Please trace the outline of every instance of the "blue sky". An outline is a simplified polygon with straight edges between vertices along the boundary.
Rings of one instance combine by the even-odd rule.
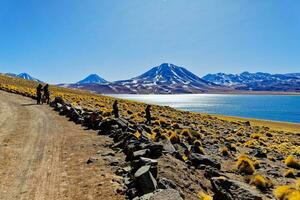
[[[232,0],[42,0],[0,0],[0,72],[27,72],[40,79],[51,83],[74,82],[91,73],[97,73],[107,80],[127,79],[139,75],[152,67],[164,62],[168,62],[185,67],[199,76],[209,73],[222,72],[238,73],[244,71],[254,72],[259,71],[275,73],[294,72],[300,72],[300,0]]]

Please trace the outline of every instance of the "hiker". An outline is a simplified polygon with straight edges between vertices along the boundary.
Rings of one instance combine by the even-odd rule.
[[[119,118],[119,113],[118,102],[116,99],[113,105],[113,113],[115,117],[115,118]]]
[[[151,124],[151,107],[152,106],[148,105],[145,110],[146,116],[146,124]]]
[[[36,89],[37,103],[37,104],[41,104],[42,92],[42,86],[43,85],[39,84]]]
[[[43,89],[44,95],[43,94],[43,99],[45,102],[45,103],[49,104],[50,102],[50,97],[49,86],[50,85],[46,84]]]

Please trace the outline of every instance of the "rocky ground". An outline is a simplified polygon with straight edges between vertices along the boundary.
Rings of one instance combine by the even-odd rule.
[[[206,115],[175,110],[169,107],[153,106],[153,120],[151,125],[144,125],[144,104],[130,101],[120,100],[121,119],[114,119],[111,115],[110,107],[114,99],[109,97],[56,88],[52,88],[54,101],[50,104],[59,114],[67,117],[72,121],[87,128],[97,130],[99,137],[105,137],[111,139],[99,145],[106,149],[92,156],[87,161],[91,167],[100,158],[106,160],[115,174],[119,177],[117,182],[122,186],[116,191],[129,199],[223,199],[299,199],[300,173],[300,133],[273,130],[268,127],[256,126],[247,121],[237,121],[233,122]],[[8,91],[32,97],[32,86],[28,83],[19,86],[13,81],[14,85],[0,85],[2,89]]]

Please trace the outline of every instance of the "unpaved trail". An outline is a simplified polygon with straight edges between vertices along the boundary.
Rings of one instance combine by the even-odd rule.
[[[31,200],[35,199],[39,200],[82,199],[123,199],[123,196],[118,196],[113,185],[115,177],[109,166],[101,157],[94,163],[88,165],[86,162],[89,157],[96,154],[99,149],[104,148],[101,143],[106,142],[104,138],[97,136],[95,132],[86,130],[54,112],[49,106],[43,105],[36,105],[33,100],[21,96],[0,91],[0,200]]]

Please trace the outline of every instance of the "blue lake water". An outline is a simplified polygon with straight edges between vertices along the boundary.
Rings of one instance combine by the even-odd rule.
[[[218,114],[241,117],[263,119],[268,120],[300,123],[300,96],[274,95],[250,95],[216,94],[191,94],[169,95],[127,95],[121,94],[119,95],[109,95],[115,97],[132,100],[135,100],[147,103],[170,106],[178,109],[196,112],[201,112],[214,114]]]

